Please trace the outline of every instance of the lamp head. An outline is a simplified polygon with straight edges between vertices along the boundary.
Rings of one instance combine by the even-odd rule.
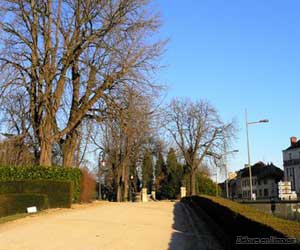
[[[270,121],[268,119],[264,119],[259,121],[261,123],[268,123]]]

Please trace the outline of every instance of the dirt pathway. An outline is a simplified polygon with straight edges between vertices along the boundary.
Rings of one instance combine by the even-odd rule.
[[[152,202],[150,203],[101,203],[69,210],[62,210],[29,217],[0,225],[0,250],[112,250],[124,250],[128,249],[133,250],[177,250],[202,249],[199,245],[199,237],[193,232],[193,228],[190,224],[186,214],[180,204],[171,202]]]

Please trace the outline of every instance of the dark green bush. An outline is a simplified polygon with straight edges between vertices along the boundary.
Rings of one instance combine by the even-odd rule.
[[[32,166],[28,167],[0,166],[0,181],[10,181],[33,180],[42,180],[65,181],[71,181],[73,184],[73,192],[72,196],[73,198],[73,202],[78,202],[80,197],[81,185],[81,179],[82,173],[80,169],[76,168],[51,167]]]
[[[47,195],[41,194],[23,193],[21,194],[1,194],[0,197],[0,217],[2,217],[19,213],[25,213],[27,212],[26,207],[36,206],[38,210],[48,209],[48,199]]]
[[[72,201],[72,183],[69,181],[63,181],[41,180],[28,180],[26,181],[0,181],[0,194],[19,193],[31,193],[44,194],[48,196],[49,201],[49,205],[51,208],[64,207],[71,207]]]

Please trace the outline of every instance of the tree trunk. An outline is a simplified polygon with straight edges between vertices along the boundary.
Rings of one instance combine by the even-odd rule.
[[[63,161],[63,166],[66,167],[72,167],[73,165],[74,156],[77,144],[78,136],[78,134],[76,130],[75,130],[68,134],[62,145]]]
[[[195,171],[192,167],[191,169],[190,176],[190,195],[196,195],[196,184]]]
[[[122,188],[123,190],[122,185],[123,187],[122,182],[119,182],[117,188],[117,202],[122,202],[123,200],[123,199],[122,195],[123,197],[122,193],[123,194],[122,190],[123,192]]]
[[[51,166],[52,164],[52,143],[45,139],[44,139],[42,140],[41,141],[41,149],[39,163],[42,166]]]
[[[46,118],[43,126],[41,126],[41,129],[39,134],[40,140],[40,152],[39,165],[42,166],[51,166],[52,164],[52,151],[53,143],[50,137],[51,137],[52,131],[51,122],[50,124],[49,118]]]
[[[124,201],[129,201],[129,184],[128,186],[129,182],[129,160],[127,156],[123,164],[123,172],[124,170],[123,178],[124,192],[123,197],[124,195]]]
[[[63,167],[72,167],[74,164],[74,159],[78,138],[78,127],[81,122],[80,120],[75,127],[68,133],[66,134],[66,138],[63,143],[62,147],[63,155]],[[79,103],[79,91],[80,83],[79,62],[78,64],[79,54],[75,52],[72,65],[72,88],[73,86],[72,100],[70,112],[69,122],[73,120],[74,114],[78,111]],[[76,10],[75,15],[76,19],[75,26],[74,37],[75,43],[78,43],[79,30],[80,22],[80,5],[78,0],[76,3]]]
[[[117,202],[121,202],[123,201],[122,197],[123,193],[122,190],[123,192],[122,187],[122,177],[120,173],[118,173],[117,178]],[[120,170],[117,171],[120,172]]]

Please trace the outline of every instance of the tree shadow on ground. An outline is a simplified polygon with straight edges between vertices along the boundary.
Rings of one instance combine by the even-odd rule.
[[[189,224],[187,216],[184,211],[182,206],[179,202],[174,205],[173,216],[173,221],[174,219],[173,226],[173,231],[168,250],[192,250],[197,248],[195,248],[197,241],[197,239],[193,232],[193,230]]]

